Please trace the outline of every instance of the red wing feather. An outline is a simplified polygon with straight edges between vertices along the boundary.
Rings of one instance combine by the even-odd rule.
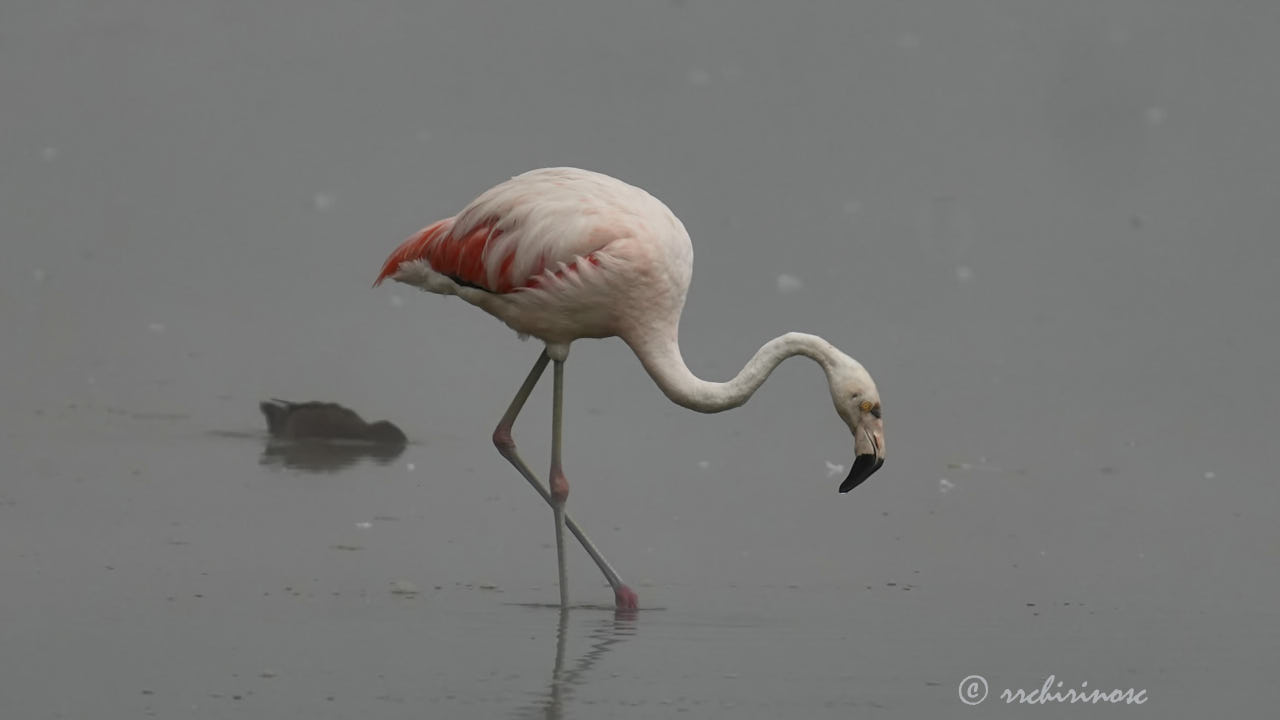
[[[435,267],[434,263],[428,258],[431,242],[447,232],[452,225],[453,219],[449,218],[437,222],[425,228],[405,241],[393,251],[384,264],[374,284],[376,288],[383,280],[394,274],[402,263],[414,260],[426,260]]]
[[[502,231],[494,231],[491,222],[472,227],[465,236],[459,237],[452,232],[454,217],[434,223],[408,239],[392,252],[386,261],[374,285],[395,274],[402,263],[417,260],[425,260],[435,271],[467,284],[494,292],[506,292],[512,289],[506,270],[510,264],[509,257],[502,265],[498,287],[488,287],[484,253],[488,241],[497,239]]]
[[[485,251],[491,241],[496,241],[504,232],[494,229],[496,221],[485,222],[472,227],[462,237],[455,234],[454,218],[447,218],[431,225],[409,238],[390,254],[374,284],[378,285],[385,279],[394,275],[402,263],[418,260],[426,261],[433,270],[461,283],[496,293],[507,293],[519,287],[537,288],[541,285],[540,277],[546,269],[545,260],[539,259],[526,276],[518,280],[511,276],[516,253],[511,249],[501,259],[485,257]],[[487,263],[499,262],[496,283],[489,283]],[[594,265],[599,265],[599,259],[591,252],[585,258]],[[567,267],[571,271],[577,269],[577,262],[570,262]],[[557,270],[555,276],[562,277],[565,271]]]

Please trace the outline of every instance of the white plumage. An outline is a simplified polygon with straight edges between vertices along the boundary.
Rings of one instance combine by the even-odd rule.
[[[462,240],[483,232],[485,241],[477,247],[483,275],[476,277],[459,276],[457,267],[433,268],[441,252],[422,251],[417,259],[400,262],[388,277],[439,294],[455,294],[497,316],[518,332],[561,346],[577,339],[627,335],[659,309],[679,316],[692,272],[692,246],[684,226],[662,202],[641,189],[599,173],[571,168],[546,168],[525,173],[485,191],[454,217],[425,228],[423,233],[439,228],[438,238]],[[649,307],[639,319],[628,310],[657,301],[661,307]],[[464,264],[474,249],[458,253]],[[405,245],[419,240],[421,233]]]

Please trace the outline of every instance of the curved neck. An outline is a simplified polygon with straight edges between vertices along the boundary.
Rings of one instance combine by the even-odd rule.
[[[764,344],[734,378],[726,382],[706,381],[693,374],[682,359],[676,330],[655,335],[627,341],[648,373],[669,399],[682,406],[702,413],[714,413],[741,406],[749,399],[783,360],[794,355],[809,357],[820,365],[830,381],[831,370],[842,352],[819,336],[795,332],[786,333]]]

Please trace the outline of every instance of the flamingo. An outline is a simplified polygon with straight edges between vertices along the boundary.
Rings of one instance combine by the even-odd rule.
[[[501,320],[523,338],[532,336],[544,342],[543,350],[493,432],[492,439],[498,451],[553,508],[561,608],[569,607],[564,532],[568,528],[601,570],[613,590],[618,608],[637,608],[638,598],[564,509],[570,489],[561,465],[564,366],[572,342],[586,338],[619,337],[630,347],[652,379],[672,402],[697,412],[714,413],[742,406],[784,359],[798,354],[814,360],[824,371],[837,414],[853,435],[855,459],[838,492],[847,493],[881,467],[885,454],[880,396],[872,378],[860,363],[819,336],[791,331],[765,343],[734,378],[726,382],[710,382],[693,375],[682,358],[677,333],[692,271],[692,245],[683,224],[666,205],[642,189],[603,174],[575,168],[544,168],[520,174],[482,193],[455,216],[436,221],[402,243],[387,257],[374,286],[389,278],[436,294],[457,296]],[[513,424],[549,362],[554,364],[551,459],[547,487],[520,457],[512,435]]]

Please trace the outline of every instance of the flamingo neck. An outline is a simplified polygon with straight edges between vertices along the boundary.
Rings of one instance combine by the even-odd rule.
[[[668,398],[677,404],[697,412],[715,413],[744,405],[783,360],[795,355],[808,357],[821,365],[830,382],[832,370],[842,353],[822,337],[804,333],[790,332],[770,340],[761,347],[734,378],[726,382],[707,381],[696,376],[687,366],[681,355],[677,330],[673,329],[627,341],[648,373]]]

